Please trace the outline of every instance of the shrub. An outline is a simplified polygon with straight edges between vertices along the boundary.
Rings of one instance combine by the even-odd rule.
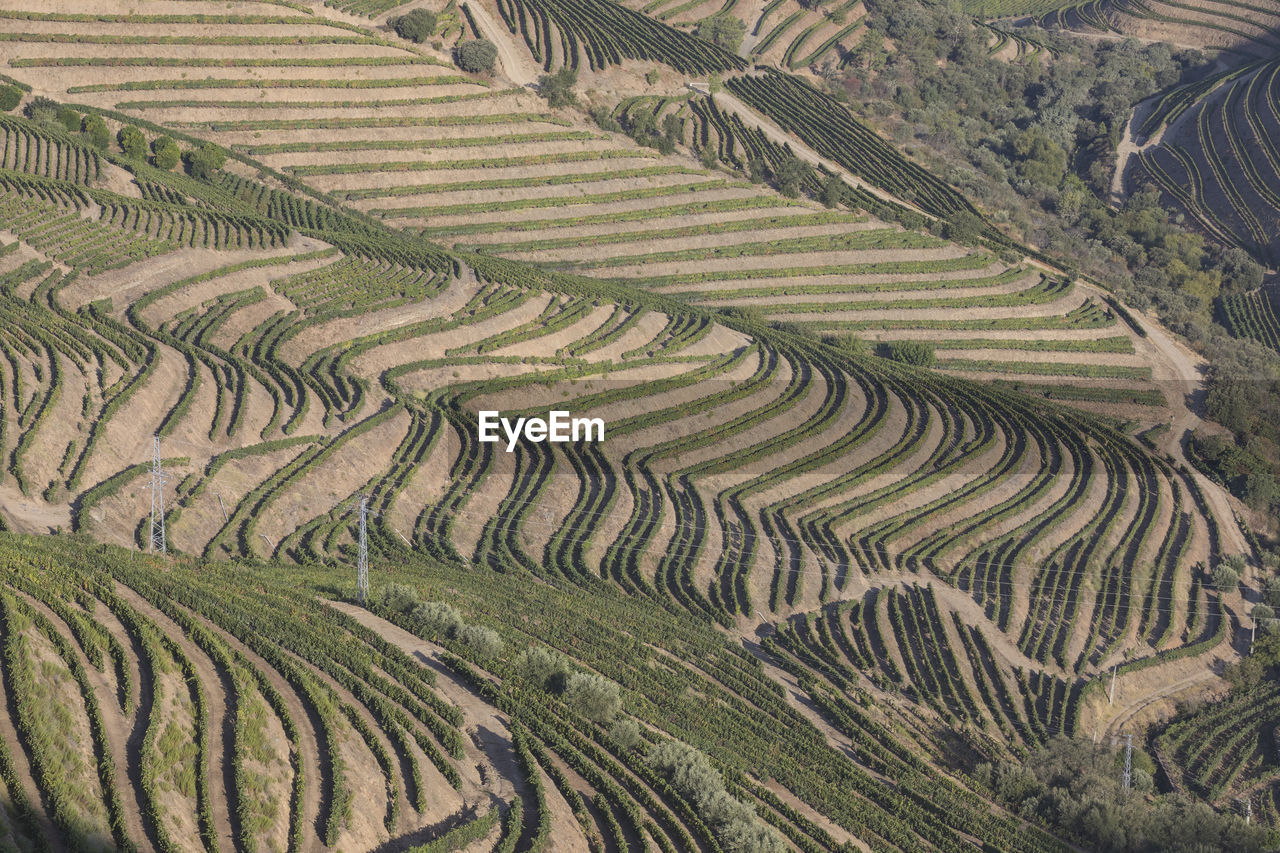
[[[153,164],[158,168],[164,170],[170,170],[176,166],[181,157],[181,152],[173,139],[167,136],[161,136],[151,142],[151,149],[153,156]]]
[[[27,117],[38,124],[53,125],[58,123],[59,104],[51,99],[43,96],[36,96],[27,105],[24,111]]]
[[[567,680],[564,695],[565,701],[577,712],[597,722],[610,722],[621,707],[620,689],[616,683],[593,673],[578,672],[571,674]]]
[[[923,341],[906,340],[888,342],[883,349],[885,357],[897,362],[917,366],[931,366],[936,359],[933,347]]]
[[[487,73],[493,70],[498,54],[496,46],[487,39],[476,39],[462,42],[455,50],[455,61],[459,68],[470,73]]]
[[[128,157],[141,160],[145,158],[147,150],[147,143],[145,135],[135,126],[126,126],[121,129],[117,135],[117,139],[123,152]]]
[[[638,723],[629,717],[617,722],[610,731],[610,737],[617,746],[628,751],[636,749],[646,742]]]
[[[728,14],[716,14],[701,20],[694,31],[696,36],[719,46],[730,52],[736,53],[746,32],[746,24],[735,16]]]
[[[832,174],[824,181],[820,194],[820,200],[827,208],[835,208],[844,204],[848,193],[845,183],[838,175]]]
[[[539,77],[539,91],[552,107],[568,106],[576,102],[576,97],[573,88],[577,81],[577,70],[566,65],[557,70],[554,74],[544,74]]]
[[[713,768],[706,755],[693,747],[678,741],[667,741],[654,748],[649,757],[649,764],[689,801],[714,831],[722,849],[745,853],[780,853],[786,848],[777,832],[763,824],[749,805],[735,799],[725,790],[721,774]]]
[[[8,112],[17,107],[21,101],[23,95],[22,90],[14,86],[2,85],[0,88],[0,111]]]
[[[793,155],[780,162],[774,176],[777,188],[785,197],[794,198],[798,196],[804,184],[812,174],[812,166]]]
[[[471,648],[474,653],[481,659],[490,659],[499,655],[503,651],[504,643],[500,635],[492,629],[484,626],[476,625],[465,625],[458,632],[459,641]]]
[[[183,156],[188,173],[193,177],[204,180],[208,180],[225,165],[226,155],[221,148],[211,143],[205,143],[195,150],[186,152]]]
[[[417,8],[404,15],[391,19],[390,24],[394,30],[400,37],[420,44],[427,41],[435,32],[437,24],[437,15],[426,9]]]
[[[560,692],[564,690],[571,671],[569,659],[552,649],[540,647],[529,647],[520,657],[517,664],[520,671],[526,679],[544,689],[553,692]]]
[[[1224,563],[1217,566],[1213,571],[1212,580],[1214,587],[1220,592],[1224,594],[1233,592],[1237,589],[1239,582],[1239,574],[1228,565]]]
[[[442,602],[424,602],[413,607],[410,613],[411,617],[421,629],[437,637],[446,638],[452,637],[462,629],[463,621],[459,612],[452,605]]]
[[[59,106],[57,113],[57,120],[67,132],[71,133],[81,130],[83,119],[79,113],[69,107]]]
[[[109,144],[111,137],[110,132],[105,122],[99,115],[84,116],[82,130],[88,137],[91,144],[96,148],[105,150]]]
[[[419,603],[419,593],[413,586],[392,583],[385,586],[382,591],[380,598],[381,606],[394,612],[405,613]]]

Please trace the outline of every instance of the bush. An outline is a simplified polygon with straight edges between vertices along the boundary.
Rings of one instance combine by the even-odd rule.
[[[457,633],[458,640],[472,649],[476,656],[483,660],[491,659],[500,655],[504,647],[504,643],[500,635],[492,629],[484,626],[476,625],[465,625]]]
[[[610,738],[621,749],[628,751],[636,749],[645,743],[645,739],[638,723],[629,717],[617,722],[610,731]]]
[[[181,158],[181,152],[173,139],[167,136],[161,136],[152,141],[151,148],[153,156],[153,163],[157,168],[168,171],[175,167]]]
[[[131,158],[140,160],[145,158],[147,150],[147,143],[145,135],[135,126],[126,126],[121,129],[117,135],[117,139],[124,154]]]
[[[385,586],[382,591],[379,601],[382,607],[397,613],[405,613],[419,603],[419,595],[417,589],[411,586],[393,583]]]
[[[649,757],[649,764],[671,784],[676,791],[691,802],[698,813],[713,829],[722,848],[740,853],[780,853],[786,848],[777,832],[762,823],[749,805],[735,799],[725,790],[721,774],[713,768],[706,755],[693,747],[678,741],[667,741],[654,748]]]
[[[0,85],[0,111],[8,112],[17,107],[21,101],[23,94],[22,90],[14,86],[4,85]]]
[[[43,96],[36,96],[26,106],[24,112],[27,117],[38,124],[53,125],[58,124],[58,116],[60,105],[51,99]]]
[[[392,19],[388,22],[394,30],[400,37],[420,44],[428,40],[435,32],[437,24],[437,15],[426,9],[417,8],[404,15]]]
[[[717,45],[732,53],[737,53],[747,28],[745,23],[731,14],[716,14],[701,20],[694,31],[696,36]]]
[[[82,127],[83,132],[87,135],[91,144],[101,150],[105,150],[109,144],[111,137],[110,132],[105,122],[100,116],[94,115],[84,117]]]
[[[68,107],[60,106],[57,111],[57,121],[67,132],[72,133],[79,131],[82,127],[83,118],[80,113]]]
[[[929,366],[935,363],[936,358],[933,347],[923,341],[905,340],[889,342],[883,346],[883,353],[888,359],[901,363],[916,366]]]
[[[520,657],[517,663],[518,669],[526,679],[545,690],[558,693],[565,689],[571,671],[569,659],[558,652],[545,647],[530,647]]]
[[[798,197],[804,184],[812,174],[813,168],[807,163],[794,156],[790,156],[779,164],[774,176],[776,186],[780,193],[789,198]]]
[[[601,676],[592,673],[578,672],[569,676],[564,693],[565,702],[580,714],[598,722],[610,722],[621,707],[620,689],[617,684]]]
[[[409,615],[419,627],[426,632],[438,638],[450,638],[456,635],[462,628],[464,623],[460,614],[452,605],[442,602],[424,602],[413,607]]]
[[[203,180],[208,180],[225,165],[226,155],[221,148],[211,143],[205,143],[195,150],[186,152],[183,156],[188,173],[193,177]]]
[[[1213,571],[1212,580],[1214,587],[1221,593],[1226,594],[1236,591],[1239,583],[1239,574],[1228,565],[1224,563],[1217,566]]]
[[[549,106],[556,107],[567,106],[576,103],[576,96],[572,89],[577,81],[577,70],[566,65],[562,67],[553,74],[544,74],[539,77],[539,92],[547,99]]]
[[[463,42],[454,50],[455,61],[459,68],[470,73],[487,73],[493,70],[498,54],[496,46],[487,39],[476,39]]]
[[[842,178],[838,175],[832,174],[823,182],[819,200],[828,208],[836,208],[844,204],[848,196],[848,190]]]

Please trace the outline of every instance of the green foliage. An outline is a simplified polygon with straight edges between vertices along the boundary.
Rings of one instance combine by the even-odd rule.
[[[423,631],[438,638],[447,639],[455,637],[462,628],[464,624],[461,614],[453,605],[444,602],[430,601],[418,604],[412,608],[409,615],[412,622]]]
[[[823,181],[819,199],[827,208],[837,208],[846,203],[849,194],[847,185],[839,175],[831,174]]]
[[[211,143],[206,143],[193,150],[184,153],[183,158],[188,172],[192,177],[202,180],[212,180],[216,172],[222,169],[226,160],[226,153],[219,147]]]
[[[976,777],[1021,816],[1042,821],[1089,849],[1133,853],[1154,850],[1182,853],[1223,851],[1260,853],[1269,848],[1266,829],[1246,826],[1233,816],[1220,814],[1208,805],[1170,794],[1153,799],[1122,795],[1116,770],[1117,753],[1106,747],[1093,745],[1089,740],[1058,737],[1023,760],[978,767]]]
[[[883,346],[885,357],[900,363],[921,367],[926,367],[935,363],[936,359],[933,347],[925,341],[909,340],[898,340],[889,342]]]
[[[731,53],[736,53],[746,32],[746,24],[733,14],[716,14],[700,20],[695,29],[695,35],[720,47]]]
[[[810,179],[813,174],[813,166],[793,155],[783,160],[774,170],[774,183],[781,194],[789,198],[794,198],[798,197],[806,181]]]
[[[125,156],[135,159],[141,160],[145,159],[149,147],[145,136],[140,129],[131,125],[126,125],[117,133],[117,139]]]
[[[400,37],[420,44],[429,40],[435,33],[437,26],[437,15],[429,10],[419,7],[403,15],[390,19],[388,23]]]
[[[578,101],[572,87],[577,83],[577,70],[566,65],[551,74],[544,74],[539,77],[539,91],[551,107],[562,107],[574,104]]]
[[[457,46],[454,52],[455,60],[459,68],[470,73],[488,73],[492,71],[495,65],[498,53],[496,46],[488,40],[483,38],[464,41]]]
[[[181,152],[174,140],[167,136],[159,136],[151,142],[152,162],[157,168],[167,171],[173,169],[181,159]]]
[[[567,684],[569,676],[572,671],[571,661],[561,653],[543,646],[530,646],[517,660],[517,667],[524,678],[541,689],[556,693],[563,692]]]
[[[1213,570],[1212,577],[1213,584],[1216,589],[1225,594],[1235,592],[1238,587],[1240,576],[1238,572],[1228,565],[1224,563],[1219,565]]]
[[[0,85],[0,111],[7,112],[11,111],[20,104],[23,96],[23,91],[16,86],[6,85]]]
[[[590,719],[604,723],[610,722],[621,708],[621,699],[620,688],[615,682],[594,673],[584,672],[573,672],[566,681],[563,696],[565,701],[571,708]]]
[[[732,797],[725,789],[722,775],[712,767],[706,755],[692,746],[676,741],[665,741],[650,750],[648,760],[650,765],[679,792],[690,800],[703,819],[713,828],[723,849],[748,853],[780,853],[788,848],[775,830],[762,824],[750,806]]]
[[[24,109],[25,115],[36,123],[50,127],[59,125],[59,112],[61,108],[57,102],[44,96],[36,96],[29,101]]]
[[[502,653],[504,647],[504,643],[499,634],[491,628],[478,625],[466,625],[457,631],[457,637],[458,641],[469,647],[478,660],[488,660],[496,657]]]
[[[105,150],[110,143],[111,136],[108,127],[100,115],[89,115],[84,117],[82,125],[83,132],[87,135],[91,144],[99,150]]]

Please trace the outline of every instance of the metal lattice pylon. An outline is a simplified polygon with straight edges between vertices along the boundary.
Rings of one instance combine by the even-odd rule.
[[[357,580],[359,601],[362,606],[367,606],[369,589],[368,574],[367,518],[368,516],[367,497],[361,494],[358,505],[359,515],[358,570],[358,576]]]
[[[164,506],[163,484],[168,475],[163,472],[160,451],[160,437],[156,434],[153,438],[153,457],[150,482],[151,496],[150,537],[149,552],[167,555],[167,548],[164,517],[165,513]]]

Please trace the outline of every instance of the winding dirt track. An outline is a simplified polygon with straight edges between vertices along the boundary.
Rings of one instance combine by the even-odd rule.
[[[352,618],[398,648],[435,674],[437,692],[462,712],[464,722],[463,729],[470,737],[466,750],[468,759],[485,769],[490,768],[495,772],[482,772],[482,783],[477,791],[463,791],[468,800],[483,799],[484,792],[497,799],[508,800],[514,792],[523,798],[529,794],[527,783],[519,769],[511,741],[511,735],[506,715],[484,701],[438,661],[443,647],[422,639],[358,606],[334,601],[325,601],[330,607]]]

